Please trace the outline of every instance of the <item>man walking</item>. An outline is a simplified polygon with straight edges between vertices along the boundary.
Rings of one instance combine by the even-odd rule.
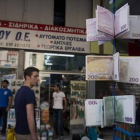
[[[7,120],[7,114],[10,109],[12,102],[12,94],[11,90],[7,88],[9,84],[10,83],[6,80],[2,81],[2,88],[0,90],[0,119],[3,115],[3,124],[2,128],[1,135],[4,135],[2,136],[6,135]]]
[[[63,133],[63,112],[64,112],[66,111],[67,103],[65,95],[61,90],[60,92],[60,86],[59,84],[55,84],[54,90],[56,91],[53,93],[53,108],[54,124],[55,132],[58,137],[59,133],[58,128],[59,125],[60,131],[60,136],[61,136],[65,135]],[[64,109],[63,107],[63,99],[65,104]]]
[[[17,92],[15,99],[15,103],[16,121],[16,125],[15,130],[16,136],[16,140],[38,140],[36,129],[35,116],[35,104],[36,104],[34,92],[30,89],[34,86],[37,85],[37,84],[39,80],[39,71],[38,69],[33,67],[28,67],[30,68],[25,69],[24,74],[25,81],[24,86],[21,87]]]

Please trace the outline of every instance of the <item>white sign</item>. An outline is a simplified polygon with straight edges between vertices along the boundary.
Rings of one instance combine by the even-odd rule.
[[[30,23],[12,22],[4,21],[0,21],[0,47],[8,48],[27,49],[34,50],[53,51],[64,52],[83,53],[90,53],[90,45],[87,41],[86,43],[86,30],[81,28],[62,27],[49,25],[35,24]]]
[[[140,57],[120,57],[119,60],[119,74],[120,80],[118,81],[126,83],[140,84],[140,73],[139,75],[140,71]]]
[[[2,78],[2,82],[4,80],[8,80],[9,82],[8,88],[11,89],[11,84],[12,80],[16,79],[16,74],[10,74],[8,75],[3,75]]]
[[[121,38],[124,39],[140,39],[140,27],[139,29],[140,21],[140,16],[131,16],[129,17],[130,21],[130,31],[119,37],[121,40]]]
[[[101,105],[102,99],[87,99],[85,102],[85,112],[86,126],[97,126],[101,125]]]

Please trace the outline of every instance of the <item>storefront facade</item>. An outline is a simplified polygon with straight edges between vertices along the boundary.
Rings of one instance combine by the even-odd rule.
[[[70,131],[70,125],[81,125],[83,128],[84,122],[84,102],[86,98],[86,93],[85,70],[85,55],[90,54],[90,44],[86,40],[86,34],[85,29],[81,28],[62,27],[49,25],[37,24],[17,22],[5,21],[0,21],[1,28],[0,30],[1,64],[1,77],[8,77],[8,74],[16,74],[15,79],[19,79],[12,83],[11,89],[13,93],[13,103],[12,107],[14,108],[14,98],[18,89],[19,89],[19,85],[21,86],[23,82],[23,73],[25,68],[33,66],[40,70],[40,89],[32,89],[35,91],[37,107],[40,111],[40,106],[44,101],[50,103],[50,116],[53,108],[51,106],[52,102],[52,95],[54,91],[54,87],[55,83],[59,83],[63,92],[65,92],[68,103],[67,111],[64,117],[64,127],[68,134]],[[37,117],[38,130],[40,130],[40,123]],[[9,73],[4,70],[9,67]],[[73,110],[76,106],[79,110]],[[12,71],[14,67],[14,73]],[[12,118],[9,116],[9,120]],[[70,103],[73,102],[73,104]]]
[[[76,1],[66,0],[65,3],[65,15],[58,13],[56,6],[58,5],[57,1],[53,0],[34,0],[34,2],[27,0],[16,0],[15,2],[5,1],[1,2],[1,6],[2,11],[0,14],[0,79],[3,80],[2,77],[7,78],[11,78],[7,75],[16,74],[15,79],[23,80],[23,73],[25,68],[33,66],[38,68],[40,71],[40,98],[35,89],[35,94],[40,102],[46,101],[51,104],[52,98],[53,88],[55,83],[59,83],[62,89],[66,95],[68,103],[68,107],[67,112],[64,117],[65,123],[65,130],[69,131],[70,127],[70,123],[69,119],[72,119],[72,124],[78,125],[78,124],[83,126],[84,122],[84,113],[83,106],[86,95],[85,68],[85,56],[90,53],[90,43],[86,42],[86,29],[85,31],[86,23],[86,19],[92,17],[92,0],[90,1],[85,0],[74,2]],[[74,106],[79,107],[79,113],[77,113],[75,109],[74,116],[70,118],[71,100],[71,95],[73,95],[72,99],[77,98],[77,100],[73,100]],[[65,21],[63,24],[57,24],[58,20]],[[75,96],[76,91],[83,94]],[[15,95],[15,88],[12,87],[12,89]]]

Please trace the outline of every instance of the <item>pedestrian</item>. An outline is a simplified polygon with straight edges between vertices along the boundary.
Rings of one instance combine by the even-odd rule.
[[[2,80],[2,88],[0,88],[0,118],[3,117],[3,124],[2,128],[1,135],[5,136],[6,135],[7,121],[7,115],[9,110],[10,110],[12,102],[12,94],[11,90],[7,88],[9,84],[8,80],[4,80],[3,82]]]
[[[63,93],[60,89],[60,85],[59,84],[55,84],[54,90],[55,92],[53,94],[53,113],[54,121],[54,125],[56,136],[59,136],[59,134],[58,127],[60,130],[60,136],[62,136],[62,138],[64,134],[63,133],[63,114],[66,110],[67,104],[67,102],[64,92]],[[64,102],[64,109],[63,106],[63,100]]]
[[[16,140],[38,140],[36,129],[35,112],[35,104],[36,106],[35,96],[34,92],[31,89],[32,87],[38,84],[39,80],[39,71],[37,68],[31,67],[29,67],[24,70],[24,76],[25,80],[24,84],[17,92],[15,99],[15,103],[16,121],[15,131],[16,135]]]

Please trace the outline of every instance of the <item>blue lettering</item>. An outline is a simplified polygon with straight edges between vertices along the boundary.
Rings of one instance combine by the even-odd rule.
[[[4,31],[2,29],[0,32],[0,38],[1,40],[4,36]]]
[[[7,40],[8,37],[11,32],[12,31],[6,31],[6,35],[5,39]]]
[[[15,75],[11,75],[13,76],[6,76],[1,79],[5,80],[10,79],[14,79]]]
[[[29,41],[31,40],[27,38],[29,38],[29,34],[31,33],[25,33],[24,41],[25,39],[25,41]]]
[[[17,32],[15,39],[16,40],[18,41],[22,39],[21,38],[22,33],[21,32]]]

